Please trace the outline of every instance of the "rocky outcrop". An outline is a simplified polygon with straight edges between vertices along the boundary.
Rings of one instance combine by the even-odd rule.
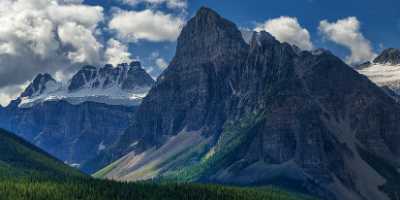
[[[375,63],[386,64],[399,65],[400,63],[400,49],[391,48],[387,48],[389,49],[385,49],[377,58],[375,58],[373,62]]]
[[[50,76],[52,75],[46,74],[39,74],[25,90],[20,96],[23,98],[24,97],[32,97],[41,95],[47,91],[57,89],[58,86],[59,88],[59,83]]]
[[[98,172],[95,176],[123,180],[136,180],[156,178],[190,181],[250,185],[274,184],[312,193],[326,199],[370,200],[392,198],[399,185],[377,163],[381,163],[394,174],[398,175],[396,169],[400,167],[400,133],[400,106],[382,90],[329,52],[321,50],[314,52],[301,51],[288,44],[279,42],[266,32],[254,33],[248,45],[235,25],[207,8],[202,8],[186,25],[178,39],[176,55],[168,67],[162,74],[139,108],[130,127],[116,144],[105,150],[101,157],[116,160],[112,165]]]

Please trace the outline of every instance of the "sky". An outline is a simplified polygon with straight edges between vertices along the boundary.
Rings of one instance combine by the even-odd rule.
[[[17,97],[20,93],[38,73],[51,73],[57,80],[65,81],[84,65],[88,64],[99,66],[109,63],[115,64],[137,60],[141,61],[144,68],[155,78],[167,67],[175,52],[177,38],[182,28],[201,6],[212,8],[224,17],[236,23],[241,30],[254,31],[268,31],[280,41],[295,45],[304,50],[323,48],[330,50],[349,64],[355,64],[373,60],[383,49],[391,47],[400,48],[400,0],[334,0],[284,0],[274,1],[248,0],[244,1],[234,0],[0,0],[0,104],[5,105],[12,99]]]

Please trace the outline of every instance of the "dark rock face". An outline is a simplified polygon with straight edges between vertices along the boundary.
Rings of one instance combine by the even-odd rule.
[[[150,76],[141,66],[140,62],[135,61],[128,65],[127,63],[120,64],[114,68],[112,65],[106,65],[103,67],[98,69],[98,68],[91,66],[85,66],[77,73],[72,77],[68,90],[72,92],[76,90],[80,89],[84,87],[94,88],[108,88],[114,86],[120,86],[124,90],[133,90],[138,87],[150,87],[154,84],[154,80]]]
[[[144,104],[141,108],[141,113],[146,113],[146,117],[138,119],[138,124],[142,125],[147,124],[148,120],[160,122],[159,126],[148,129],[144,127],[143,137],[155,137],[150,140],[157,140],[159,135],[165,135],[177,133],[185,127],[190,130],[205,129],[204,134],[215,134],[221,131],[221,123],[226,120],[225,111],[225,102],[221,99],[228,99],[231,95],[231,86],[224,80],[230,78],[231,69],[242,56],[246,49],[246,44],[241,38],[241,34],[233,23],[224,20],[214,12],[209,12],[206,10],[201,10],[198,17],[191,20],[187,27],[183,30],[181,35],[178,40],[177,54],[173,60],[170,67],[162,74],[154,88],[145,100]]]
[[[395,65],[400,64],[400,49],[390,48],[385,50],[372,62],[376,63],[387,64],[391,64]]]
[[[400,103],[400,98],[399,94],[395,92],[395,91],[390,88],[386,86],[382,86],[384,87],[381,87],[384,92],[391,97],[398,103]]]
[[[193,19],[189,21],[178,39],[176,55],[169,66],[158,79],[155,85],[139,108],[130,127],[115,146],[108,149],[105,157],[115,159],[130,152],[137,155],[155,148],[163,149],[168,139],[183,132],[196,132],[206,138],[212,138],[206,147],[207,151],[201,151],[194,156],[180,160],[159,168],[158,176],[169,175],[177,171],[195,168],[198,173],[192,181],[198,181],[248,185],[296,182],[309,192],[327,199],[387,199],[394,193],[383,191],[377,187],[398,187],[385,182],[388,178],[377,169],[361,151],[382,159],[395,169],[400,167],[400,119],[400,106],[390,97],[365,77],[360,75],[338,58],[326,51],[315,53],[298,51],[288,44],[279,42],[266,32],[256,33],[248,45],[243,39],[240,32],[234,24],[224,19],[208,8],[202,8]],[[115,166],[109,177],[130,180],[128,175],[141,167],[132,164],[128,166]],[[237,148],[227,153],[224,151],[237,142],[235,139],[240,140]],[[209,155],[213,155],[212,164],[205,168]],[[229,129],[230,124],[239,128]]]
[[[148,87],[153,85],[155,81],[154,81],[148,73],[141,67],[141,62],[137,62],[133,61],[129,66],[130,66],[128,72],[127,71],[127,76],[122,83],[122,89],[127,90],[132,90],[139,86],[140,87]]]
[[[63,101],[49,101],[30,108],[18,108],[15,103],[3,109],[0,113],[0,127],[13,131],[20,136],[45,150],[59,159],[68,163],[80,165],[91,159],[97,155],[105,148],[112,144],[123,132],[128,127],[128,123],[136,109],[122,106],[112,106],[103,104],[88,102],[77,105],[73,105]],[[86,171],[90,172],[96,170],[87,165]]]
[[[97,73],[97,68],[93,66],[85,66],[76,74],[72,77],[71,82],[68,88],[69,91],[73,91],[79,89],[85,85],[88,82],[92,80],[96,77]]]

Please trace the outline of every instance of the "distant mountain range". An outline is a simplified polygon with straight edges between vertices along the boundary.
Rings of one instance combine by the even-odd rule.
[[[169,66],[162,74],[138,108],[130,126],[116,143],[103,150],[97,160],[115,160],[111,164],[94,175],[98,177],[131,181],[147,179],[204,182],[245,185],[265,185],[272,184],[307,192],[325,199],[368,200],[396,199],[400,186],[399,178],[400,158],[400,105],[382,89],[326,50],[304,51],[286,43],[281,43],[266,32],[253,33],[250,40],[245,40],[236,25],[207,8],[201,8],[183,29],[178,39],[176,54]],[[385,59],[396,57],[389,54]]]
[[[153,85],[154,81],[151,77],[141,66],[140,62],[135,61],[129,64],[120,64],[115,67],[111,65],[106,65],[102,68],[98,68],[93,66],[85,66],[72,77],[70,81],[65,85],[56,81],[48,74],[39,74],[22,94],[19,99],[20,101],[18,106],[23,108],[30,107],[42,102],[64,100],[74,105],[86,102],[96,102],[111,105],[121,105],[130,106],[138,105]]]
[[[130,120],[134,114],[137,107],[154,83],[153,79],[144,71],[139,62],[133,62],[129,64],[121,64],[114,67],[109,65],[99,68],[92,66],[85,66],[80,70],[65,84],[60,83],[48,74],[39,74],[19,97],[10,103],[7,107],[0,110],[0,127],[14,132],[72,166],[79,167],[87,161],[92,159],[104,149],[115,142],[128,126]],[[92,171],[98,169],[87,166],[85,171]]]

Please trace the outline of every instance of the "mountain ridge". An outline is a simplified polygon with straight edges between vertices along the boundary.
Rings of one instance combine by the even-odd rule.
[[[382,90],[331,53],[324,51],[313,52],[301,51],[286,43],[278,42],[265,32],[255,34],[248,45],[235,25],[208,8],[201,8],[193,18],[187,23],[178,39],[176,55],[168,67],[162,74],[139,108],[130,127],[116,144],[104,152],[113,153],[115,162],[97,174],[101,177],[120,180],[137,180],[159,178],[169,178],[176,180],[246,185],[280,182],[284,180],[301,185],[309,192],[326,199],[391,199],[395,191],[380,188],[396,188],[398,183],[385,181],[389,178],[369,162],[369,156],[375,156],[395,168],[400,165],[400,149],[395,145],[400,139],[399,129],[400,106]]]
[[[154,81],[147,72],[143,69],[139,61],[134,61],[129,64],[125,63],[120,64],[114,67],[108,64],[103,67],[96,67],[87,65],[82,67],[66,84],[60,83],[48,74],[39,74],[19,97],[20,100],[19,107],[31,107],[39,103],[50,101],[54,101],[65,100],[72,104],[79,104],[85,102],[95,102],[113,105],[134,106],[138,105],[153,85]]]

